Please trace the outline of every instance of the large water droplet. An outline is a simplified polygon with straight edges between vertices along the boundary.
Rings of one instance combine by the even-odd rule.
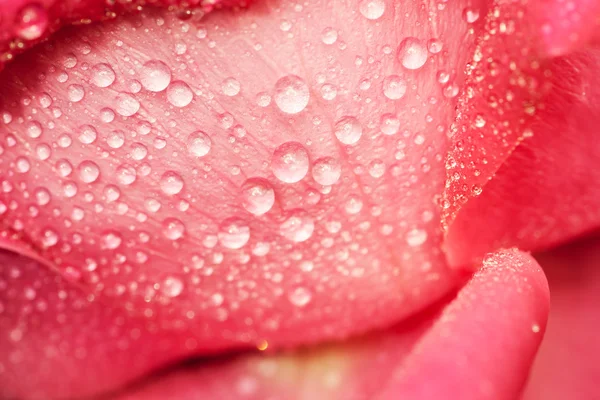
[[[84,125],[79,128],[78,140],[82,143],[85,144],[90,144],[94,143],[97,138],[97,130],[92,126],[88,125]]]
[[[274,152],[271,163],[271,167],[274,174],[280,181],[287,183],[293,183],[298,182],[306,176],[309,168],[309,158],[308,153],[304,147],[299,142],[286,142],[278,147]]]
[[[352,145],[358,142],[362,135],[362,127],[359,121],[355,117],[349,116],[345,116],[336,122],[334,129],[335,136],[337,137],[340,142],[346,145]]]
[[[280,234],[292,242],[303,242],[307,240],[312,236],[314,229],[314,221],[305,210],[301,209],[290,210],[286,218],[280,225]]]
[[[406,37],[401,43],[398,48],[398,58],[403,66],[407,69],[414,70],[421,68],[426,63],[428,55],[427,50],[420,40],[414,37]]]
[[[184,107],[190,104],[193,99],[193,93],[188,84],[182,81],[174,81],[167,89],[167,99],[173,106],[178,107]]]
[[[163,192],[168,195],[174,195],[179,193],[183,188],[184,184],[183,180],[180,175],[173,171],[167,171],[162,175],[160,182],[160,187]]]
[[[242,186],[242,192],[241,194],[243,207],[249,212],[255,215],[262,215],[268,212],[273,206],[275,199],[274,191],[270,183],[266,179],[260,178],[249,178]]]
[[[209,136],[205,132],[201,131],[196,131],[188,136],[187,146],[189,153],[197,157],[202,157],[206,155],[210,152],[212,146],[212,142]]]
[[[163,221],[162,227],[163,227],[162,233],[165,237],[171,240],[176,240],[182,237],[185,231],[185,226],[179,219],[173,218],[168,218]]]
[[[120,234],[114,231],[107,231],[109,232],[105,232],[102,236],[102,247],[108,249],[115,249],[119,247],[121,245],[122,241]]]
[[[100,174],[100,170],[97,164],[92,161],[87,160],[80,163],[78,167],[79,175],[82,182],[86,183],[90,183],[95,182],[98,178]]]
[[[124,185],[129,185],[136,181],[137,175],[135,168],[131,166],[127,165],[122,165],[116,169],[116,174],[118,182]]]
[[[362,15],[366,18],[371,20],[375,20],[380,18],[383,14],[385,10],[385,4],[384,0],[362,0],[359,4],[359,10]]]
[[[275,92],[273,98],[278,108],[283,112],[289,114],[296,114],[305,109],[308,104],[310,96],[308,87],[304,81],[299,77],[295,75],[288,75],[281,78],[275,83]]]
[[[100,63],[93,66],[91,70],[92,75],[91,78],[91,83],[98,87],[103,88],[110,86],[115,80],[116,76],[114,71],[111,66],[105,63]]]
[[[72,102],[77,102],[81,101],[84,97],[85,93],[84,87],[80,85],[74,84],[70,85],[67,89],[67,93],[68,99]]]
[[[140,73],[140,81],[142,85],[147,91],[158,92],[165,90],[169,85],[171,81],[171,70],[164,62],[157,60],[151,60],[144,64]]]
[[[244,221],[234,217],[223,220],[218,233],[218,238],[222,246],[229,249],[240,249],[249,241],[250,235],[250,230],[248,226]]]
[[[315,161],[312,170],[312,175],[315,181],[320,184],[326,186],[332,185],[338,182],[341,175],[341,164],[335,159],[331,157],[324,157]]]

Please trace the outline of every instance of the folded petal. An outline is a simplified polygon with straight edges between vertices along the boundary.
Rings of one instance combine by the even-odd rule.
[[[417,344],[412,352],[396,372],[395,376],[378,399],[394,399],[403,398],[419,400],[448,398],[466,400],[513,400],[518,397],[527,379],[529,370],[542,339],[549,310],[549,295],[547,281],[540,267],[530,255],[514,250],[506,250],[488,256],[483,263],[483,267],[459,293],[457,298],[447,307],[439,319]]]

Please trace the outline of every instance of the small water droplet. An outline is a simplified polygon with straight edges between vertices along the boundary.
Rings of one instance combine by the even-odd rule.
[[[412,247],[416,247],[422,245],[426,241],[428,236],[426,231],[422,229],[418,229],[416,228],[407,232],[406,237],[406,241],[408,245]]]
[[[429,40],[427,44],[429,52],[433,54],[437,54],[438,53],[443,49],[443,45],[442,41],[436,38],[433,38]]]
[[[231,97],[235,96],[240,93],[241,87],[240,82],[235,79],[236,78],[230,77],[224,80],[221,87],[224,94]]]
[[[95,128],[89,125],[84,125],[79,128],[79,132],[78,139],[81,143],[86,144],[90,144],[94,143],[97,138],[97,132]]]
[[[400,121],[395,115],[387,113],[389,114],[383,114],[380,123],[380,131],[386,135],[394,135],[398,133],[400,126]]]
[[[278,108],[283,112],[289,114],[296,114],[304,110],[308,104],[310,96],[309,89],[305,82],[299,77],[295,75],[287,75],[278,80],[275,85],[275,92],[273,98]]]
[[[157,60],[150,60],[144,64],[140,73],[140,81],[142,86],[147,90],[153,92],[160,92],[166,89],[169,85],[171,81],[171,70],[164,62]]]
[[[82,182],[86,183],[90,183],[95,182],[98,178],[100,174],[100,170],[97,164],[92,161],[87,160],[80,163],[78,167],[79,175]]]
[[[126,165],[119,166],[116,171],[116,174],[118,182],[124,185],[130,185],[135,181],[137,177],[137,173],[134,167]]]
[[[318,183],[325,186],[329,186],[337,183],[341,175],[341,164],[335,159],[331,157],[324,157],[315,161],[312,170],[312,175],[314,180]]]
[[[301,209],[290,210],[286,218],[280,225],[280,234],[287,239],[293,242],[303,242],[307,240],[312,236],[314,229],[314,221],[305,210]]]
[[[242,220],[234,217],[223,220],[218,233],[218,239],[222,246],[229,249],[240,249],[250,240],[250,229],[247,224]]]
[[[75,84],[69,86],[67,90],[68,99],[72,102],[77,102],[81,101],[84,97],[85,93],[83,86]]]
[[[120,234],[114,231],[107,231],[109,232],[105,232],[102,236],[102,244],[103,248],[110,249],[115,249],[119,247],[121,245],[122,241]]]
[[[388,99],[395,100],[401,99],[405,94],[407,90],[407,85],[406,81],[402,78],[396,75],[392,75],[385,78],[383,82],[383,90],[384,94]]]
[[[338,35],[337,31],[333,28],[331,27],[327,27],[322,31],[321,36],[322,42],[327,45],[329,45],[333,44],[337,41]]]
[[[185,231],[185,226],[179,219],[173,218],[168,218],[164,220],[162,225],[163,229],[162,231],[164,236],[170,240],[176,240],[180,238],[184,235]]]
[[[108,87],[114,83],[116,76],[114,71],[111,66],[105,63],[100,63],[93,66],[91,70],[92,75],[91,78],[91,83],[100,88]]]
[[[197,157],[203,157],[207,155],[210,151],[212,146],[212,142],[209,136],[205,132],[201,131],[196,131],[188,136],[187,146],[189,153]]]
[[[176,107],[180,108],[185,107],[190,104],[193,99],[193,93],[188,84],[182,81],[176,81],[167,87],[167,99],[169,103]]]
[[[118,114],[127,117],[132,116],[138,112],[140,108],[140,104],[138,100],[131,94],[125,93],[119,93],[116,97],[116,105],[115,109]]]
[[[363,132],[361,123],[354,117],[350,116],[345,116],[336,122],[334,129],[334,133],[338,140],[343,144],[348,145],[352,145],[357,143],[361,137]]]
[[[287,183],[293,183],[298,182],[306,176],[309,168],[309,158],[308,153],[302,144],[295,142],[286,142],[278,147],[274,152],[271,163],[271,167],[274,174],[280,181]]]
[[[246,180],[242,186],[242,192],[241,194],[243,207],[249,212],[255,215],[262,215],[268,212],[274,204],[275,200],[275,196],[274,191],[270,183],[266,179],[260,178],[251,178]]]
[[[182,293],[184,286],[182,280],[176,277],[168,276],[163,281],[160,287],[161,292],[166,296],[173,298],[178,296]]]
[[[421,68],[426,63],[428,55],[427,50],[420,40],[414,37],[406,37],[401,43],[398,48],[398,58],[405,69],[414,70]]]
[[[306,288],[302,287],[298,287],[291,291],[288,296],[289,301],[294,305],[298,307],[304,307],[309,304],[312,298],[312,294],[310,290]]]
[[[384,14],[385,8],[385,4],[384,0],[362,0],[359,4],[359,10],[362,15],[366,18],[370,20],[376,20],[380,18]]]
[[[466,7],[463,11],[462,15],[464,20],[468,23],[470,24],[474,23],[478,20],[480,15],[479,10],[474,9],[469,7]]]
[[[174,195],[180,193],[184,186],[184,182],[180,175],[173,171],[167,171],[162,175],[160,182],[160,187],[163,192],[168,195]]]

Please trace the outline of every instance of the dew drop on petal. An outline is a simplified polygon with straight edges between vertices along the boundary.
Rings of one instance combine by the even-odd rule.
[[[426,241],[428,236],[426,231],[422,229],[418,229],[416,228],[408,231],[406,235],[406,241],[408,245],[412,247],[416,247],[422,245]]]
[[[116,171],[116,175],[118,182],[124,185],[131,185],[137,179],[137,174],[135,168],[131,166],[127,165],[123,165],[118,167]]]
[[[223,80],[221,88],[222,88],[222,92],[227,96],[233,97],[240,93],[241,87],[240,82],[235,79],[236,78],[230,77]]]
[[[370,20],[376,20],[380,18],[384,14],[385,8],[385,4],[384,0],[362,0],[359,4],[359,10],[362,15],[366,18]]]
[[[109,86],[113,84],[115,80],[116,76],[114,71],[111,66],[105,63],[100,63],[93,66],[91,70],[91,77],[90,82],[94,85],[100,88],[104,88]]]
[[[312,298],[312,294],[310,290],[306,288],[302,287],[298,287],[293,290],[288,294],[288,298],[290,302],[294,305],[298,307],[304,307],[309,304]]]
[[[90,183],[95,182],[98,178],[100,174],[100,170],[97,164],[92,161],[87,160],[80,163],[78,167],[79,176],[82,182],[86,183]]]
[[[193,93],[188,84],[182,81],[176,81],[167,87],[167,99],[169,103],[176,107],[180,108],[185,107],[190,104],[193,99]]]
[[[24,6],[19,12],[17,16],[17,23],[15,27],[15,31],[16,35],[25,40],[34,40],[39,38],[43,35],[47,28],[49,23],[48,14],[44,7],[37,3],[33,2]]]
[[[170,240],[176,240],[180,238],[184,235],[185,231],[185,226],[179,219],[173,218],[168,218],[163,221],[162,228],[163,235]]]
[[[119,93],[116,97],[115,108],[116,112],[120,115],[127,117],[131,116],[135,114],[139,111],[140,107],[140,103],[133,95],[126,93]]]
[[[395,100],[401,99],[406,94],[407,86],[406,81],[402,78],[396,75],[392,75],[385,78],[383,82],[383,90],[384,94],[388,99]]]
[[[363,131],[362,126],[358,120],[354,117],[350,116],[345,116],[338,120],[335,125],[334,129],[334,133],[338,140],[343,144],[348,145],[352,145],[357,143],[361,137]]]
[[[273,207],[275,200],[275,196],[273,188],[267,180],[262,178],[250,178],[243,183],[241,195],[243,207],[249,212],[255,215],[262,215],[268,212]]]
[[[380,122],[380,131],[386,135],[394,135],[398,133],[400,128],[400,121],[395,115],[387,113],[387,114],[382,115]]]
[[[306,176],[309,168],[309,158],[308,153],[304,146],[297,142],[286,142],[278,147],[274,152],[271,162],[271,167],[274,174],[280,181],[287,183],[293,183],[298,182]]]
[[[165,63],[159,60],[150,60],[144,64],[140,73],[140,81],[142,86],[147,90],[153,92],[160,92],[166,89],[169,85],[171,81],[171,70]]]
[[[335,159],[331,157],[324,157],[315,161],[312,170],[312,175],[314,180],[321,185],[328,186],[332,185],[338,182],[341,175],[341,164]]]
[[[314,229],[314,221],[304,209],[294,209],[287,214],[286,218],[280,225],[280,234],[287,239],[293,242],[303,242],[307,240],[312,236]]]
[[[160,182],[160,187],[163,193],[170,195],[174,195],[180,193],[184,186],[184,183],[182,177],[174,171],[166,171],[162,176]]]
[[[250,240],[250,229],[246,222],[237,218],[233,217],[225,220],[221,223],[218,235],[219,241],[223,247],[230,249],[240,249]]]
[[[197,157],[203,157],[207,155],[210,151],[212,146],[212,142],[209,136],[205,132],[201,131],[197,131],[189,135],[187,142],[187,147],[190,154]]]
[[[414,70],[421,68],[426,62],[428,58],[428,54],[427,50],[420,40],[414,37],[406,37],[400,44],[398,48],[398,58],[405,69]]]
[[[308,104],[310,96],[307,84],[299,77],[295,75],[287,75],[278,80],[275,85],[275,92],[273,98],[278,108],[283,112],[289,114],[296,114],[304,110]]]
[[[176,277],[170,276],[165,278],[160,286],[161,291],[165,296],[173,298],[178,296],[182,293],[184,286],[182,280]]]
[[[118,248],[121,244],[122,243],[122,239],[119,233],[112,231],[108,231],[103,234],[101,238],[102,240],[102,247],[108,249],[114,249]]]

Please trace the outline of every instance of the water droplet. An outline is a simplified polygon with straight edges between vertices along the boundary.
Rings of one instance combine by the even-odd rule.
[[[221,87],[224,94],[231,97],[236,96],[240,91],[241,87],[240,82],[235,79],[236,78],[229,77],[224,80]]]
[[[428,236],[426,231],[422,229],[418,229],[416,228],[407,232],[406,237],[406,241],[408,245],[412,247],[416,247],[422,245],[426,241]]]
[[[288,75],[281,78],[275,83],[275,92],[273,98],[278,108],[283,112],[289,114],[296,114],[305,109],[308,104],[310,95],[308,86],[306,84],[301,78],[295,75]]]
[[[355,214],[359,213],[362,209],[363,207],[363,203],[361,199],[356,196],[351,195],[347,200],[345,204],[345,211],[349,214]]]
[[[286,142],[278,147],[274,152],[271,163],[271,167],[274,174],[280,181],[287,183],[293,183],[298,182],[306,176],[309,168],[309,158],[308,153],[302,144],[295,142]]]
[[[209,153],[212,146],[212,142],[209,136],[205,132],[201,131],[196,131],[188,136],[187,146],[189,153],[197,157],[203,157]]]
[[[401,43],[398,48],[398,58],[403,66],[407,69],[414,70],[421,68],[426,63],[428,55],[427,50],[419,39],[412,37],[406,37]]]
[[[85,90],[84,90],[83,86],[75,84],[69,86],[67,90],[68,98],[71,102],[78,102],[82,100],[85,94]]]
[[[250,229],[244,221],[234,217],[223,220],[218,233],[218,239],[222,246],[229,249],[240,249],[250,240]]]
[[[152,92],[160,92],[166,89],[169,85],[171,81],[171,71],[167,65],[163,62],[158,60],[151,60],[144,64],[140,73],[140,82],[145,89]]]
[[[107,231],[109,232],[105,232],[102,236],[102,244],[103,248],[110,249],[114,249],[118,248],[121,244],[122,243],[122,239],[119,233],[112,231]]]
[[[184,186],[184,182],[180,175],[173,171],[167,171],[162,175],[160,182],[160,187],[163,192],[168,195],[174,195],[180,193]]]
[[[335,159],[331,157],[324,157],[315,161],[312,170],[312,175],[314,180],[318,183],[325,186],[329,186],[337,183],[341,175],[341,164]]]
[[[29,160],[25,157],[20,156],[22,157],[18,157],[15,161],[15,168],[17,172],[21,173],[25,173],[29,171],[31,166]]]
[[[337,31],[333,28],[329,27],[327,27],[322,31],[321,36],[321,38],[323,43],[329,45],[333,44],[337,41],[338,35]]]
[[[42,129],[42,125],[38,122],[37,121],[33,121],[27,124],[27,135],[31,138],[39,138],[41,135],[43,131]]]
[[[272,207],[274,205],[275,197],[274,191],[271,185],[266,179],[260,178],[250,178],[243,183],[241,194],[243,207],[249,212],[255,215],[262,215],[268,212]]]
[[[312,298],[312,294],[310,290],[306,288],[302,287],[298,287],[291,291],[288,296],[289,301],[294,305],[298,307],[304,307],[309,304]]]
[[[406,81],[402,78],[396,75],[392,75],[385,78],[383,82],[383,90],[384,94],[388,99],[395,100],[401,99],[405,94],[407,89],[407,85]]]
[[[56,245],[58,242],[58,235],[54,230],[50,229],[45,229],[42,233],[42,237],[41,239],[43,247],[47,248]]]
[[[380,123],[380,131],[386,135],[394,135],[398,133],[400,126],[400,121],[395,115],[387,113],[389,114],[383,114]]]
[[[160,287],[161,292],[166,296],[173,298],[179,296],[182,292],[184,286],[182,280],[176,277],[168,276],[163,281]]]
[[[346,116],[338,120],[335,125],[334,130],[335,135],[340,142],[346,145],[352,145],[358,142],[362,135],[362,127],[358,120],[354,117],[350,116]]]
[[[25,40],[34,40],[40,38],[47,28],[49,22],[47,13],[43,6],[36,3],[25,5],[19,12],[17,18],[17,23],[15,30],[16,35]]]
[[[322,98],[326,100],[330,101],[336,98],[337,94],[337,89],[334,85],[326,83],[322,85],[320,90]]]
[[[362,15],[366,18],[370,20],[375,20],[380,18],[384,14],[385,8],[385,4],[384,0],[362,0],[359,4],[359,10]]]
[[[163,229],[162,231],[164,236],[170,240],[176,240],[180,238],[184,235],[185,230],[185,226],[179,219],[173,218],[168,218],[164,220],[162,225]]]
[[[119,166],[116,171],[116,174],[118,182],[124,185],[129,185],[136,181],[137,176],[136,169],[131,166],[125,165]]]
[[[120,115],[127,117],[131,116],[135,114],[139,111],[140,107],[140,103],[133,95],[126,93],[119,93],[116,97],[116,112]]]
[[[280,234],[287,239],[293,242],[303,242],[307,240],[312,236],[314,229],[314,221],[305,210],[301,209],[290,210],[286,218],[280,225]]]
[[[90,144],[94,143],[97,137],[97,132],[95,128],[89,125],[84,125],[79,128],[79,132],[78,139],[81,143],[86,144]]]
[[[115,80],[116,76],[114,71],[111,66],[105,63],[100,63],[93,66],[91,70],[92,75],[91,78],[91,83],[98,87],[103,88],[107,87],[113,84]]]
[[[143,144],[138,142],[133,144],[131,150],[130,154],[132,159],[138,161],[144,160],[148,153],[148,151],[147,147]]]
[[[466,22],[471,24],[476,22],[479,18],[480,14],[479,11],[469,7],[468,7],[464,9],[462,14],[463,18]]]
[[[188,84],[182,81],[174,81],[167,89],[167,99],[173,106],[182,108],[190,104],[193,99],[193,93]]]
[[[80,178],[82,182],[86,183],[90,183],[95,182],[98,178],[100,174],[100,170],[97,164],[92,161],[84,161],[79,164],[78,169]]]
[[[428,42],[427,46],[430,53],[435,54],[439,53],[443,48],[443,44],[442,41],[436,38],[431,38]]]
[[[112,148],[115,149],[122,147],[125,141],[125,135],[122,131],[118,130],[117,130],[110,132],[106,140],[108,145]]]

